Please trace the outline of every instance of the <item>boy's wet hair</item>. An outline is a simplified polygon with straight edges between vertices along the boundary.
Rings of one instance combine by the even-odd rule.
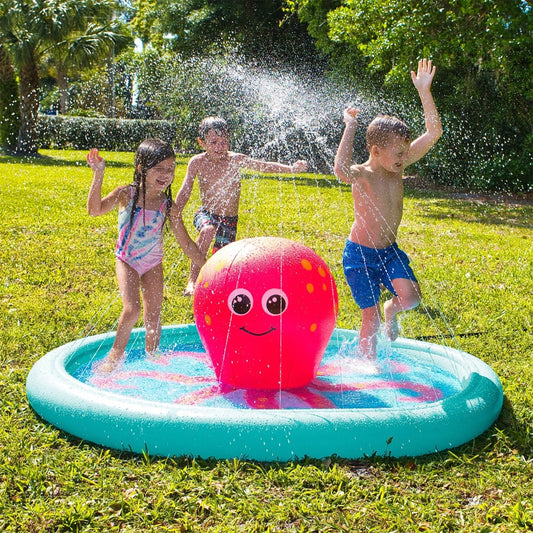
[[[227,123],[223,118],[219,117],[211,116],[203,119],[200,124],[198,130],[198,138],[203,141],[204,141],[209,131],[213,130],[217,135],[222,136],[229,136],[230,132],[230,129]]]
[[[373,120],[369,125],[366,132],[366,144],[368,148],[375,145],[382,148],[388,145],[393,139],[398,137],[408,142],[412,142],[412,135],[408,126],[402,121],[395,117],[387,115],[380,115]]]
[[[169,158],[175,159],[175,153],[172,145],[167,142],[157,138],[147,138],[138,147],[135,156],[134,169],[134,178],[132,186],[134,187],[134,193],[130,221],[131,226],[134,219],[136,207],[138,203],[140,193],[142,192],[143,200],[143,206],[145,202],[146,186],[146,171]],[[172,195],[170,184],[164,192],[167,198],[166,207],[166,218],[168,218],[172,204]]]

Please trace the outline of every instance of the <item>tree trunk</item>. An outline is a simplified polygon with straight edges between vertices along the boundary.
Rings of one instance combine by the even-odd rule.
[[[108,85],[108,111],[107,116],[110,118],[116,118],[116,106],[115,83],[115,75],[114,52],[113,47],[109,53],[107,65]]]
[[[19,115],[19,109],[18,86],[16,79],[15,72],[9,55],[3,46],[0,45],[0,146],[10,151],[14,150],[16,146],[17,134],[20,126]]]
[[[68,92],[68,82],[66,73],[62,65],[57,65],[57,81],[59,90],[60,100],[59,113],[63,115],[67,113],[69,109]]]
[[[38,152],[36,124],[38,115],[40,87],[39,77],[37,63],[33,57],[22,65],[19,70],[19,79],[21,122],[19,132],[16,151],[21,154],[34,154]]]

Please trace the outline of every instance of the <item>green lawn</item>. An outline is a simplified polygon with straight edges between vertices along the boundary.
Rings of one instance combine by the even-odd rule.
[[[52,348],[83,336],[113,330],[121,308],[116,287],[113,252],[116,235],[116,212],[93,219],[86,214],[85,203],[91,176],[83,153],[74,151],[42,151],[45,157],[24,161],[0,157],[1,312],[0,345],[1,420],[0,435],[0,531],[218,531],[266,532],[391,531],[421,531],[508,532],[533,530],[533,206],[455,199],[431,190],[406,189],[405,213],[398,241],[410,256],[424,293],[424,305],[402,317],[403,337],[441,337],[490,364],[502,381],[505,395],[503,412],[494,427],[461,448],[428,456],[398,460],[380,456],[354,462],[335,458],[279,464],[262,464],[244,461],[207,461],[188,458],[164,459],[122,453],[77,440],[39,419],[27,403],[24,380],[33,364]],[[316,250],[329,265],[337,281],[340,303],[339,328],[359,328],[358,312],[343,278],[341,256],[352,218],[351,191],[332,176],[306,174],[296,177],[248,176],[244,182],[238,236],[280,235],[300,241]],[[164,324],[193,322],[191,301],[180,295],[187,279],[188,262],[169,233],[165,246],[166,296],[163,311]],[[104,153],[108,163],[104,190],[131,180],[133,154]],[[187,159],[179,160],[174,195],[182,181]],[[198,196],[186,208],[185,218],[189,228]]]

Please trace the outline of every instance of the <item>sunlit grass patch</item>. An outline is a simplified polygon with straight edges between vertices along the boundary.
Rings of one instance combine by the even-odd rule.
[[[160,459],[110,451],[71,437],[40,420],[30,408],[25,397],[25,378],[34,361],[55,347],[90,333],[113,330],[120,311],[113,257],[116,234],[116,212],[93,219],[86,214],[85,203],[91,175],[81,151],[44,151],[44,158],[23,161],[0,157],[1,194],[0,375],[2,421],[0,425],[0,529],[10,531],[242,531],[251,532],[282,531],[521,531],[533,529],[533,308],[532,243],[533,207],[525,205],[503,205],[448,198],[426,191],[423,196],[407,192],[399,243],[408,252],[424,293],[423,306],[402,318],[403,334],[410,337],[439,335],[490,364],[500,377],[506,394],[504,409],[497,423],[477,439],[453,451],[419,458],[396,460],[381,456],[353,462],[334,458],[281,464],[260,464],[242,460],[218,462],[185,458]],[[335,276],[340,296],[339,326],[358,329],[360,316],[342,276],[342,249],[353,217],[350,190],[331,176],[302,175],[293,177],[249,176],[244,180],[238,236],[281,235],[311,246],[326,260]],[[186,281],[188,262],[169,232],[165,245],[166,297],[162,317],[165,324],[193,321],[191,300],[180,296]],[[104,190],[131,181],[133,153],[104,153],[108,162]],[[193,236],[192,215],[199,202],[196,189],[183,217]],[[173,189],[176,194],[184,175],[187,159],[180,158]]]

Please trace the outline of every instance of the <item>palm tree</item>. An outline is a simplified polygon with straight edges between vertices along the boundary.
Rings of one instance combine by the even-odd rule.
[[[14,68],[7,50],[0,44],[0,147],[10,151],[15,150],[19,124],[19,110],[18,87]]]
[[[19,76],[20,122],[16,151],[23,154],[32,154],[38,151],[36,139],[36,126],[39,104],[40,81],[39,76],[39,66],[45,57],[56,52],[72,64],[76,64],[75,58],[81,57],[81,49],[89,57],[100,58],[101,49],[109,50],[115,42],[122,42],[124,36],[122,32],[115,32],[116,27],[111,24],[116,2],[112,0],[0,0],[0,42],[9,52]],[[99,37],[94,33],[99,24],[103,31]]]
[[[108,62],[111,55],[120,51],[132,42],[131,35],[125,33],[126,28],[115,20],[107,24],[89,23],[83,34],[76,32],[60,43],[51,50],[50,61],[55,67],[60,97],[60,113],[65,114],[68,110],[68,73],[73,69],[83,69],[91,66],[100,61]]]

